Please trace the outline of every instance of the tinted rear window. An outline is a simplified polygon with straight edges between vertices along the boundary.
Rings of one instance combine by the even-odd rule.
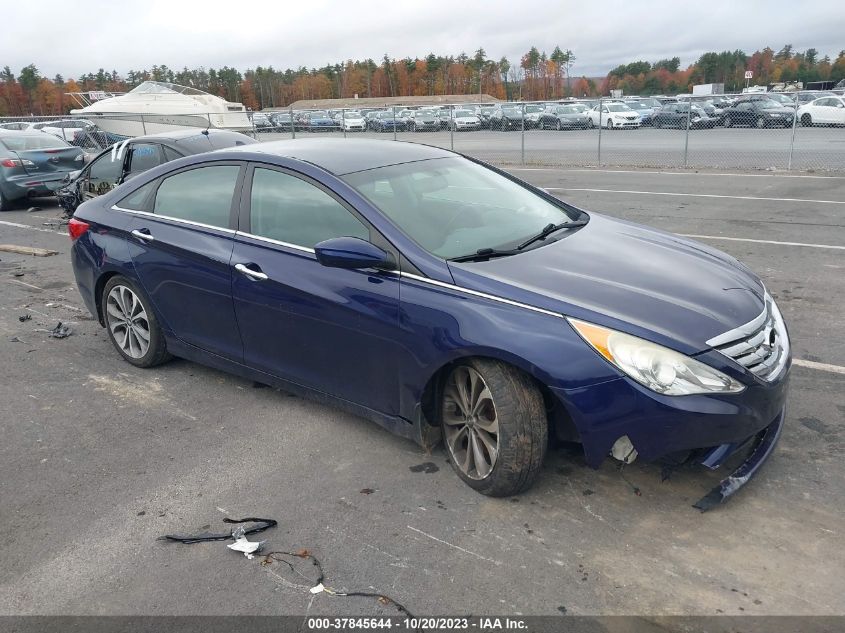
[[[38,135],[17,136],[9,135],[3,135],[0,139],[0,144],[10,151],[24,151],[44,149],[66,148],[71,146],[68,143],[52,135],[44,134],[43,137]]]

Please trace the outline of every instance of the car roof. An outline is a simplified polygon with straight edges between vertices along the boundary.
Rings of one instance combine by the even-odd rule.
[[[451,152],[439,148],[421,144],[371,139],[290,139],[249,145],[221,151],[241,152],[279,156],[308,162],[336,175],[342,175],[392,165],[423,160],[456,156]]]

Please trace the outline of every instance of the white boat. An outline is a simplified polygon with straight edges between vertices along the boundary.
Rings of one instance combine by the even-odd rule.
[[[122,137],[133,137],[148,134],[159,134],[179,130],[195,128],[216,128],[240,131],[252,130],[252,125],[246,108],[240,103],[229,102],[224,99],[194,88],[163,82],[145,81],[127,93],[85,92],[81,93],[67,93],[83,107],[71,110],[72,114],[85,116],[105,132]]]

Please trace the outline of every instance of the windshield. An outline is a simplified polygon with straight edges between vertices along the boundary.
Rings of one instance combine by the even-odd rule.
[[[328,118],[328,116],[327,112],[323,111],[315,111],[310,113],[311,118]]]
[[[629,111],[632,109],[627,106],[623,104],[609,104],[607,107],[610,112],[618,112]]]
[[[22,151],[46,149],[66,148],[71,146],[68,143],[58,138],[48,134],[17,135],[8,135],[4,134],[0,139],[0,145],[11,151]]]
[[[775,101],[771,100],[767,100],[763,101],[759,101],[759,108],[768,110],[771,109],[782,109],[783,106],[779,103]]]
[[[512,116],[520,114],[520,110],[518,108],[514,107],[505,107],[507,108],[502,108],[502,112],[507,115]]]
[[[544,110],[544,107],[539,105],[526,105],[525,108],[525,112],[528,113],[536,112],[540,112]]]
[[[406,163],[349,174],[342,178],[367,198],[419,245],[431,253],[446,259],[471,254],[483,248],[505,249],[515,247],[547,226],[572,220],[578,212],[567,213],[562,203],[558,206],[504,176],[464,158],[451,157]]]
[[[358,119],[362,118],[362,116],[360,112],[354,111],[343,112],[345,113],[343,115],[345,119]]]
[[[380,119],[390,119],[394,118],[394,116],[392,112],[381,112],[376,115]]]
[[[577,114],[584,111],[573,106],[564,106],[556,108],[556,113],[561,114]]]
[[[458,110],[454,112],[454,117],[457,118],[473,117],[476,115],[472,112],[467,110]]]
[[[418,112],[415,114],[415,118],[425,119],[429,119],[433,118],[433,114],[429,112]]]

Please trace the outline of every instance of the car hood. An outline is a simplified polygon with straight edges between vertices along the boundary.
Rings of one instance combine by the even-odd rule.
[[[752,320],[763,311],[764,288],[758,277],[737,260],[715,249],[675,235],[592,213],[588,224],[552,243],[518,255],[481,262],[449,264],[455,283],[460,286],[626,331],[691,354],[707,350],[706,340]]]

